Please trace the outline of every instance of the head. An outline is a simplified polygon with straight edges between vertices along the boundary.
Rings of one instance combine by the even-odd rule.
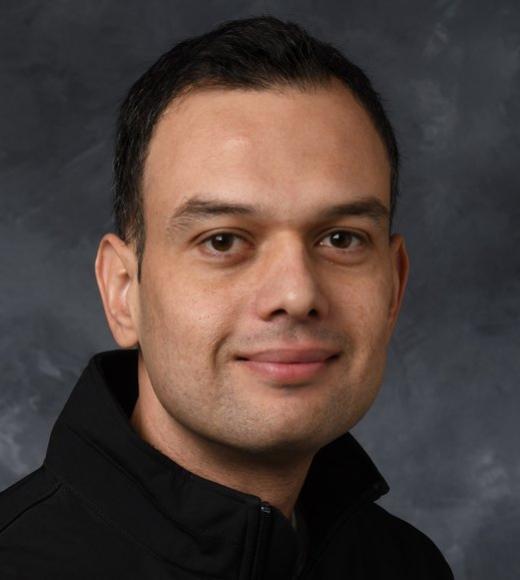
[[[390,233],[397,199],[398,155],[394,134],[377,95],[364,73],[334,48],[309,36],[298,25],[264,17],[226,23],[202,36],[181,42],[157,61],[131,89],[121,108],[116,146],[114,211],[117,232],[104,235],[97,253],[96,274],[110,329],[121,348],[139,347],[139,385],[148,384],[171,419],[199,437],[240,452],[257,454],[312,453],[356,424],[372,404],[382,381],[388,345],[400,308],[409,271],[403,236]],[[266,374],[266,364],[249,364],[264,350],[301,349],[322,348],[327,358],[312,375],[291,378]]]

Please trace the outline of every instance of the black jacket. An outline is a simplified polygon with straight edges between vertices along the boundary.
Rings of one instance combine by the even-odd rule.
[[[280,511],[257,498],[196,476],[175,463],[139,437],[128,421],[137,397],[137,350],[117,350],[95,354],[82,374],[52,430],[44,464],[0,494],[0,579],[5,580],[103,580],[107,579],[194,580],[289,580],[293,578],[328,580],[388,579],[441,580],[454,578],[444,558],[429,538],[406,522],[391,515],[373,501],[388,492],[388,486],[363,449],[348,432],[316,453],[297,503],[297,531]],[[300,576],[296,571],[303,555],[305,560]]]

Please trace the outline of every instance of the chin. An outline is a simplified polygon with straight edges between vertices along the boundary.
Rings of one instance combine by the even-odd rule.
[[[243,452],[257,456],[263,456],[267,458],[286,462],[297,457],[306,457],[314,455],[319,449],[347,430],[340,432],[337,428],[332,434],[329,429],[325,432],[314,424],[303,424],[300,419],[299,426],[284,425],[277,429],[272,425],[268,432],[262,433],[259,428],[253,433],[247,433],[234,442],[234,446]]]

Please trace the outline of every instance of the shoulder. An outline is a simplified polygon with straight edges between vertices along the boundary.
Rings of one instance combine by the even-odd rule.
[[[20,578],[39,578],[44,580],[117,577],[117,572],[112,577],[107,571],[122,561],[131,560],[136,551],[126,537],[118,530],[107,524],[104,518],[83,501],[74,490],[53,475],[43,464],[42,466],[0,493],[0,579],[13,580]],[[103,574],[98,568],[102,562]]]
[[[18,519],[24,514],[29,512],[39,504],[51,498],[61,487],[61,483],[50,474],[46,468],[42,465],[41,467],[30,473],[1,492],[0,493],[0,536]]]
[[[372,503],[364,511],[363,518],[366,526],[370,527],[370,534],[380,542],[385,550],[399,558],[408,570],[413,572],[417,578],[432,578],[442,580],[453,580],[453,574],[443,554],[433,541],[424,533],[405,520],[390,513],[378,504]]]
[[[0,577],[10,579],[19,578],[22,570],[22,562],[24,562],[24,573],[31,574],[36,574],[41,563],[41,556],[28,558],[29,554],[41,554],[40,545],[49,541],[48,529],[54,519],[53,500],[61,488],[61,483],[52,476],[43,465],[4,490],[0,494]]]

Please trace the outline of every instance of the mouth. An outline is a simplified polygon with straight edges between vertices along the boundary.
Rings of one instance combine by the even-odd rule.
[[[340,354],[336,353],[327,358],[322,360],[302,362],[286,362],[264,361],[251,360],[243,357],[238,357],[236,360],[245,368],[253,373],[278,382],[289,383],[294,383],[311,379],[322,373],[327,369],[339,358]]]

